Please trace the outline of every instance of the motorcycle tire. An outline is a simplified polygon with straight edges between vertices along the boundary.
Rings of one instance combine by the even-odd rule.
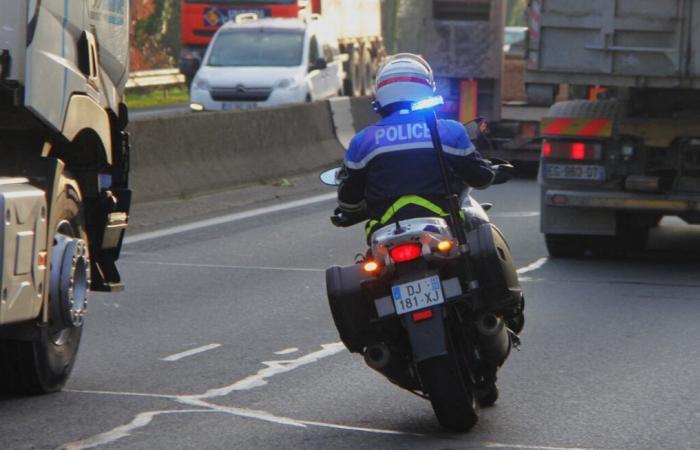
[[[465,384],[461,375],[459,365],[455,359],[450,354],[429,359],[418,364],[418,369],[425,393],[428,395],[432,407],[440,425],[447,430],[455,432],[467,432],[478,422],[480,409],[479,401],[471,388]]]

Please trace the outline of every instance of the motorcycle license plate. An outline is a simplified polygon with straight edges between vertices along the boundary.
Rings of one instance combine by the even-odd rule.
[[[392,295],[397,315],[403,315],[418,310],[444,303],[444,298],[440,279],[438,275],[429,277],[398,285],[392,286]]]

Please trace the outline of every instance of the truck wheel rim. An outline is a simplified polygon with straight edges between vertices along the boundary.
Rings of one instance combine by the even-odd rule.
[[[76,237],[71,224],[63,221],[57,228],[54,240],[51,268],[50,296],[52,327],[55,331],[54,340],[58,346],[65,338],[66,332],[73,328],[82,326],[87,310],[90,279],[90,264],[87,244],[84,240]]]

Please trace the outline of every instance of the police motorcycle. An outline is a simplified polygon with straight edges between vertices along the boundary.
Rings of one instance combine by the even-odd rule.
[[[327,293],[332,316],[342,341],[349,351],[363,355],[366,364],[399,386],[430,401],[439,423],[448,431],[467,432],[478,422],[480,408],[494,405],[500,393],[496,385],[497,371],[504,363],[512,348],[520,345],[518,335],[523,325],[523,294],[508,245],[501,231],[490,222],[484,208],[465,191],[461,196],[451,194],[434,110],[415,104],[415,109],[423,109],[451,205],[450,216],[446,218],[428,217],[397,221],[375,231],[370,238],[371,248],[358,263],[350,266],[333,266],[326,270]],[[512,175],[513,166],[498,160],[492,167],[496,174],[494,184],[506,183]],[[467,123],[467,129],[474,143],[484,138],[485,122]],[[320,174],[323,184],[337,186],[340,169],[333,169]],[[347,218],[336,216],[331,219],[337,225]]]

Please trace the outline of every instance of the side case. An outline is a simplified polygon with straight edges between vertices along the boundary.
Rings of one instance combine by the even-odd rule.
[[[468,233],[467,240],[471,251],[470,255],[486,302],[487,309],[498,312],[514,308],[519,304],[522,293],[522,289],[519,283],[517,273],[514,266],[510,249],[501,231],[494,225],[490,223],[483,223]]]
[[[326,284],[330,310],[341,339],[350,352],[361,353],[368,342],[371,335],[370,322],[372,318],[376,316],[373,303],[365,299],[362,292],[362,284],[365,280],[369,280],[371,276],[363,271],[360,264],[349,266],[334,266],[326,269]]]

